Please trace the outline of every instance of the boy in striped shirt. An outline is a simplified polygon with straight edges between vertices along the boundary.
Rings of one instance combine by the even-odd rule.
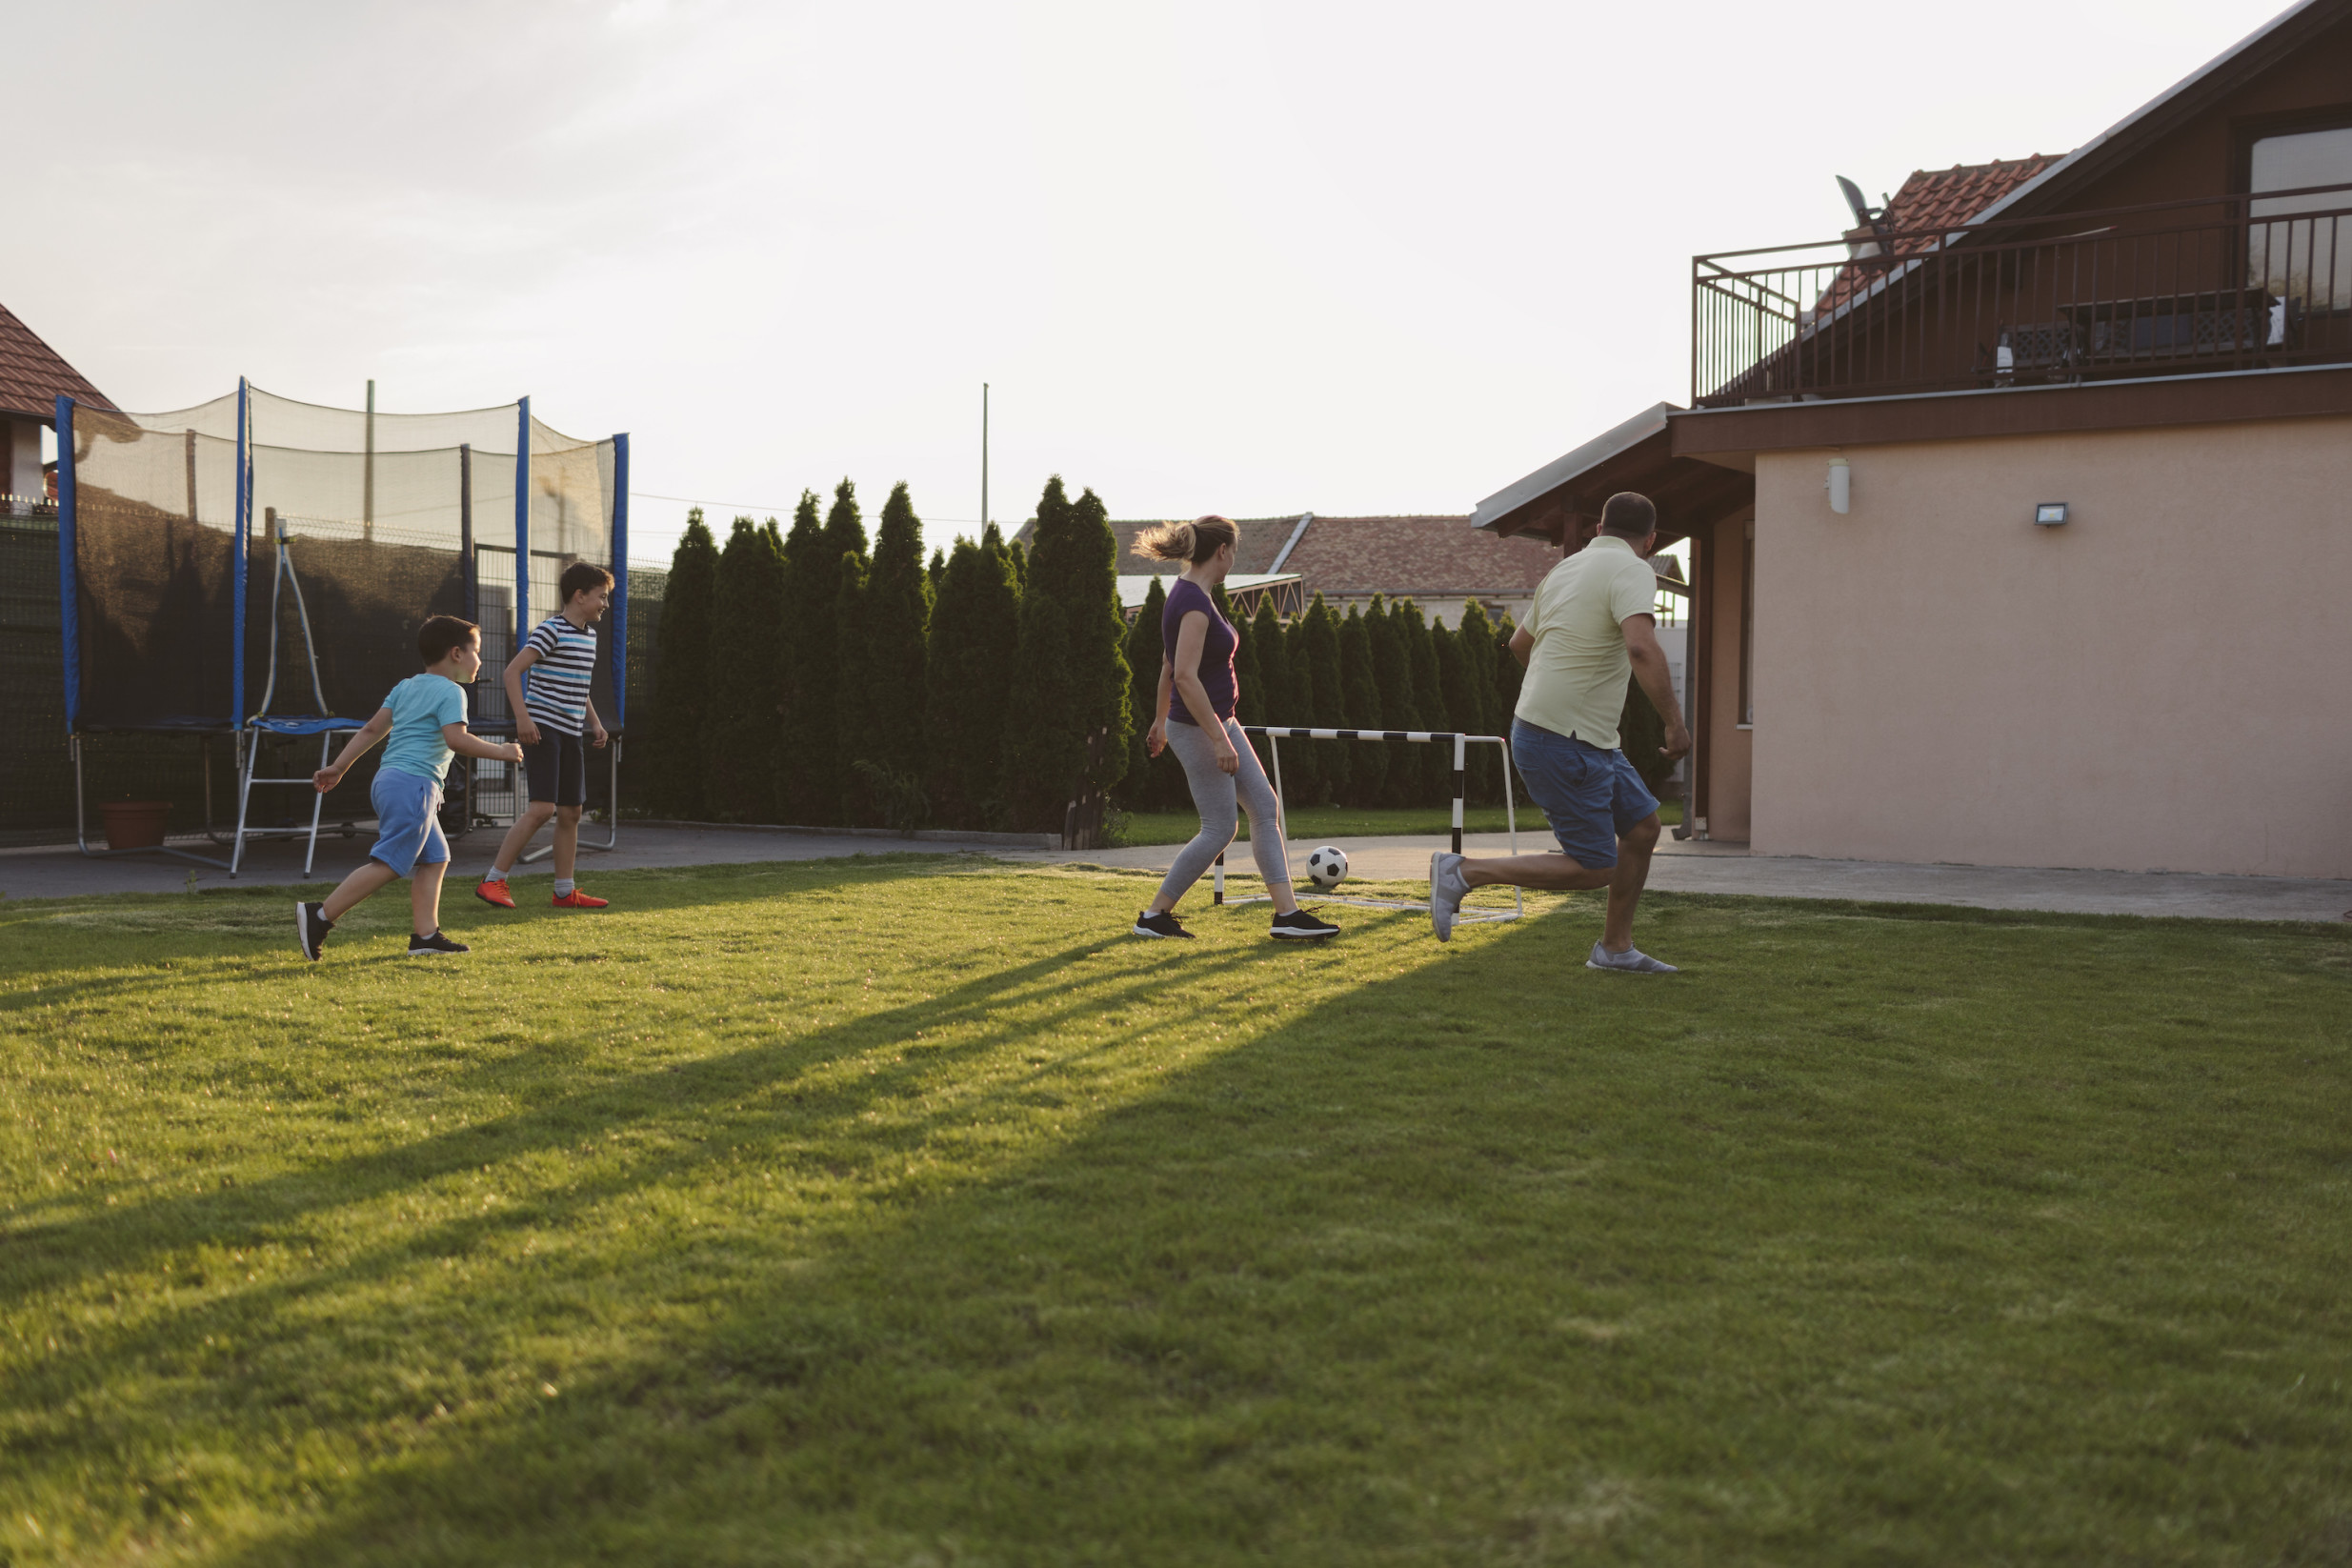
[[[578,891],[574,878],[579,822],[586,799],[585,741],[604,749],[609,740],[589,695],[597,647],[593,628],[608,607],[613,578],[604,568],[576,561],[558,579],[563,610],[536,627],[505,668],[503,679],[524,754],[530,802],[505,837],[492,869],[475,892],[482,900],[501,908],[515,908],[507,877],[538,829],[553,818],[554,908],[603,909],[609,902]]]

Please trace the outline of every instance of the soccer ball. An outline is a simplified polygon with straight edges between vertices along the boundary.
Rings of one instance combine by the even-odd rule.
[[[1306,869],[1310,878],[1317,887],[1327,890],[1337,887],[1348,874],[1349,863],[1346,854],[1337,847],[1325,846],[1314,850],[1306,859]]]

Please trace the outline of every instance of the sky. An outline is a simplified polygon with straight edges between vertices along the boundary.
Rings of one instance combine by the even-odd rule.
[[[853,477],[871,519],[904,479],[935,545],[977,529],[982,383],[991,384],[990,515],[1015,527],[1055,472],[1123,517],[1455,513],[1656,401],[1688,401],[1691,255],[1830,238],[1851,224],[1832,177],[1848,174],[1875,200],[1916,169],[2071,150],[2265,22],[2282,0],[2139,0],[2125,28],[2111,4],[1998,0],[1951,9],[1478,3],[829,4],[716,0],[210,0],[203,5],[80,0],[11,10],[11,243],[0,251],[0,298],[122,407],[168,411],[252,383],[309,401],[417,412],[533,399],[536,416],[574,436],[632,432],[632,556],[665,562],[690,503],[763,517]]]

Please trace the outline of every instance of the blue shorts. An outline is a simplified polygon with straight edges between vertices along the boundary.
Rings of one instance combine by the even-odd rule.
[[[1511,734],[1513,761],[1535,802],[1543,812],[1563,852],[1587,869],[1608,869],[1617,865],[1617,838],[1658,810],[1658,802],[1620,750],[1605,750],[1515,718]]]
[[[428,776],[379,769],[372,787],[371,799],[379,819],[379,837],[370,853],[372,857],[384,863],[401,876],[411,876],[416,864],[445,863],[451,858],[448,845],[436,816],[442,804],[442,786]]]

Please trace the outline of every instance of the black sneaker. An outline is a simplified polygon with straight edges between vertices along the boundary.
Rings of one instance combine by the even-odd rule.
[[[323,916],[323,903],[297,901],[297,931],[300,947],[306,957],[312,961],[318,961],[326,935],[333,929],[333,922]]]
[[[1315,939],[1325,938],[1337,935],[1340,929],[1300,908],[1286,915],[1275,915],[1271,927],[1271,936],[1280,939]]]
[[[1184,929],[1172,913],[1151,914],[1147,912],[1139,915],[1132,930],[1133,935],[1149,937],[1192,939],[1194,935]]]
[[[472,951],[469,945],[453,941],[437,930],[431,936],[422,936],[412,934],[408,949],[408,955],[412,956],[462,954]]]

